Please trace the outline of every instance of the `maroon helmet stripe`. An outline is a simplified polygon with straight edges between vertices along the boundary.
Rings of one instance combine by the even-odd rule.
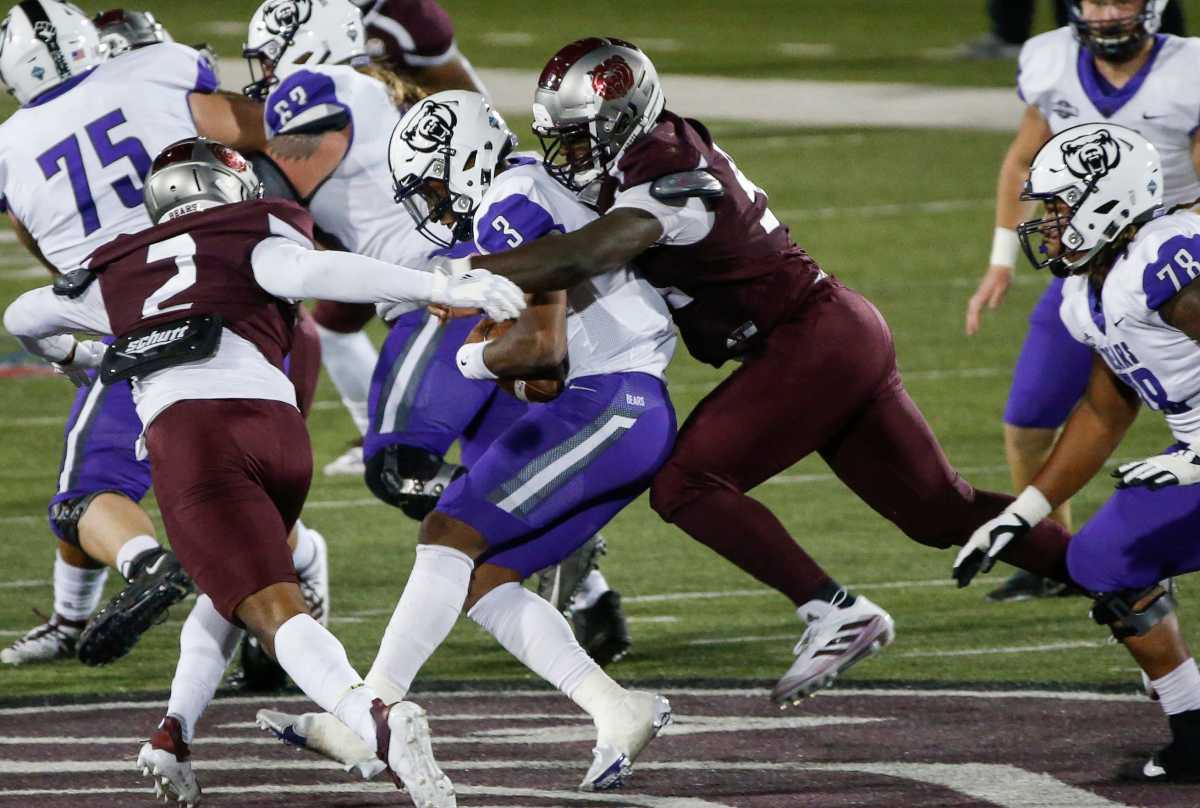
[[[585,55],[595,49],[606,45],[609,41],[598,37],[590,37],[575,41],[561,48],[548,62],[541,73],[538,80],[538,86],[543,89],[554,91],[558,89],[566,73]]]

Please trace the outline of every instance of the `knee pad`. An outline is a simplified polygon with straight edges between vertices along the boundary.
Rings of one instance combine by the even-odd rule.
[[[104,493],[121,493],[115,491],[101,490],[70,499],[51,503],[48,509],[49,521],[52,530],[59,539],[82,550],[78,532],[78,526],[79,522],[95,498]]]
[[[398,444],[386,447],[366,460],[365,481],[372,493],[383,502],[398,508],[409,517],[419,521],[432,511],[441,495],[453,480],[466,473],[466,468],[457,464],[447,463],[438,455],[419,448]]]
[[[1175,610],[1175,602],[1170,592],[1159,583],[1145,589],[1130,589],[1095,595],[1091,616],[1098,624],[1107,626],[1118,640],[1133,636],[1143,636]]]

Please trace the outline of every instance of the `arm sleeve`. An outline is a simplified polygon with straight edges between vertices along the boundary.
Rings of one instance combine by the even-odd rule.
[[[434,291],[435,280],[433,273],[397,266],[352,253],[308,249],[287,238],[275,236],[263,240],[253,250],[251,261],[255,279],[264,290],[277,297],[294,300],[312,298],[351,303],[387,302],[429,303]]]
[[[73,299],[55,295],[51,286],[41,287],[25,293],[10,305],[4,313],[4,327],[9,333],[18,338],[27,351],[50,361],[59,362],[69,355],[75,343],[71,333],[77,330],[106,335],[111,330],[98,283],[93,282],[81,297]]]
[[[684,246],[697,243],[707,237],[715,222],[715,215],[705,207],[703,201],[697,198],[688,198],[685,205],[673,205],[654,198],[650,192],[651,183],[647,182],[619,192],[611,209],[626,207],[644,210],[657,218],[663,229],[663,234],[658,243],[664,245]]]

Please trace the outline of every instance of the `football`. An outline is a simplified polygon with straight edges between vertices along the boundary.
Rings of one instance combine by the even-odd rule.
[[[543,403],[551,401],[563,391],[564,383],[562,379],[524,379],[502,378],[495,381],[504,391],[520,400],[535,403]],[[513,327],[517,320],[494,321],[484,317],[474,328],[465,340],[465,344],[497,339]]]

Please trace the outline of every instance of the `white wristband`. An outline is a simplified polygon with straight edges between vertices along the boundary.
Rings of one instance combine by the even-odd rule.
[[[458,349],[456,356],[456,364],[461,374],[467,379],[494,380],[499,377],[488,369],[484,360],[484,351],[490,341],[465,344]]]
[[[1032,526],[1037,524],[1052,513],[1053,508],[1042,492],[1030,484],[1021,493],[1006,509],[1008,512],[1018,515]]]
[[[989,264],[991,266],[1001,266],[1014,269],[1020,249],[1019,239],[1016,231],[1008,228],[998,227],[994,231],[993,242]]]

